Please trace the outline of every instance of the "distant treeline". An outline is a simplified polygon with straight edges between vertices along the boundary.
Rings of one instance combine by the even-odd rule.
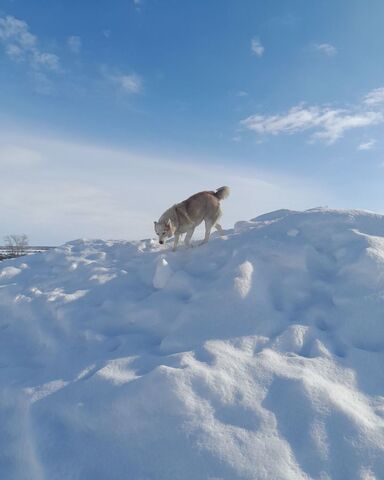
[[[24,252],[21,254],[17,254],[9,253],[9,247],[5,246],[0,246],[0,261],[13,258],[17,258],[17,257],[46,251],[56,247],[48,246],[28,246],[24,247]]]

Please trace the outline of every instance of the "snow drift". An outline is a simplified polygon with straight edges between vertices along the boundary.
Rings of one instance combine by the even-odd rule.
[[[257,480],[320,479],[383,479],[384,471],[384,217],[365,212],[318,209],[301,212],[282,210],[238,224],[223,237],[214,237],[207,245],[174,253],[151,242],[74,241],[50,252],[0,263],[0,477],[9,480],[90,480],[253,479]]]

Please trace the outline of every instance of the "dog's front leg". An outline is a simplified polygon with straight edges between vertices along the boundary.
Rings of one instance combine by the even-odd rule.
[[[180,236],[179,234],[175,234],[174,236],[174,240],[173,251],[176,251],[179,241]]]
[[[194,232],[195,227],[194,229],[194,227],[187,231],[187,233],[184,242],[187,248],[188,247],[190,246],[190,241]]]

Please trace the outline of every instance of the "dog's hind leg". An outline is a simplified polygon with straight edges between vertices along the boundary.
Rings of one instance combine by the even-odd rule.
[[[184,242],[187,247],[191,246],[190,245],[190,241],[194,232],[195,228],[196,227],[194,227],[187,231]]]
[[[209,239],[211,231],[213,225],[211,221],[209,220],[205,220],[205,236],[203,241],[201,244],[207,243]]]

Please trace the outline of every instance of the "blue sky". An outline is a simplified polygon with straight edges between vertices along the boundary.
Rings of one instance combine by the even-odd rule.
[[[198,190],[229,184],[233,190],[224,207],[224,226],[275,208],[308,208],[320,205],[345,208],[361,208],[383,212],[382,190],[383,174],[384,87],[383,34],[384,3],[380,0],[344,0],[242,1],[118,0],[47,1],[0,0],[0,167],[3,171],[0,204],[3,234],[26,232],[33,243],[59,243],[82,236],[137,238],[152,235],[152,220],[173,203]]]

